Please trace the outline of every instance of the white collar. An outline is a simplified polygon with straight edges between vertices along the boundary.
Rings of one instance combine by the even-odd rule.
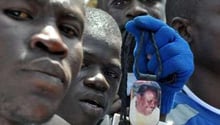
[[[197,96],[186,86],[184,86],[183,89],[186,94],[193,100],[202,106],[202,107],[206,108],[206,109],[211,111],[219,115],[220,115],[220,109],[214,107],[210,105],[204,101],[202,100]]]

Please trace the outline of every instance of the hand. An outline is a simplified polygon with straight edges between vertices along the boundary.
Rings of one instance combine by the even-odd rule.
[[[142,73],[149,74],[157,74],[159,69],[159,64],[157,59],[156,52],[152,44],[151,39],[149,34],[152,33],[154,34],[154,38],[158,47],[161,59],[162,65],[162,71],[160,76],[158,76],[159,80],[164,79],[169,76],[175,74],[175,79],[173,83],[165,82],[162,83],[158,81],[160,85],[162,91],[161,108],[161,114],[167,114],[171,110],[174,98],[176,92],[180,91],[185,83],[188,81],[194,70],[193,55],[187,42],[182,38],[180,36],[176,31],[160,20],[159,20],[147,15],[148,16],[141,16],[137,17],[130,21],[126,25],[126,30],[132,34],[135,38],[136,44],[134,51],[134,57],[138,56],[137,55],[137,45],[140,40],[141,34],[144,33],[144,38],[143,49],[142,49],[138,64],[140,69],[138,70]]]

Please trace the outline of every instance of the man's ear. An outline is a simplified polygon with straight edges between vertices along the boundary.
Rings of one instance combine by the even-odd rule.
[[[188,19],[183,18],[179,17],[176,17],[172,19],[171,26],[178,31],[181,36],[189,43],[193,42],[192,41],[192,28],[190,24]]]

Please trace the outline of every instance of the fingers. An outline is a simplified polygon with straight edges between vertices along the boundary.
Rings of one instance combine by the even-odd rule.
[[[135,18],[134,17],[134,22],[136,26],[137,27],[141,29],[153,32],[157,32],[162,26],[166,26],[166,24],[162,21],[153,17],[149,15],[144,15],[146,16],[139,16]]]
[[[128,22],[125,27],[127,31],[131,33],[135,38],[136,42],[139,42],[140,41],[141,31],[141,30],[136,27],[134,21],[128,21]]]
[[[176,74],[176,79],[175,83],[178,82],[180,82],[185,83],[186,81],[192,73],[194,69],[194,65],[192,59],[192,55],[186,54],[181,54],[176,56],[175,56],[168,59],[169,60],[164,61],[162,65],[163,67],[162,72],[160,78],[165,78],[170,75],[172,74]],[[157,73],[158,71],[158,67],[156,66],[154,66],[154,72]],[[151,70],[151,67],[150,68]]]
[[[193,55],[188,44],[189,43],[185,43],[187,42],[181,38],[177,38],[176,40],[175,38],[175,41],[168,44],[167,44],[161,48],[160,47],[159,54],[160,52],[161,61],[164,62],[170,59],[171,58],[172,58],[179,55],[188,55],[191,59],[192,62],[193,60]],[[150,70],[151,71],[155,71],[156,69],[157,66],[158,68],[158,63],[157,58],[155,54],[153,54],[152,57],[149,62],[148,66]]]
[[[153,73],[157,74],[159,66],[158,61],[156,56],[156,52],[155,48],[154,48],[150,37],[149,32],[153,32],[153,38],[155,39],[157,46],[158,47],[161,59],[163,68],[162,71],[161,78],[165,77],[174,73],[177,73],[177,76],[180,76],[186,73],[191,74],[191,73],[194,69],[193,59],[193,55],[188,44],[185,40],[181,38],[177,32],[162,21],[157,19],[150,16],[140,16],[133,19],[134,20],[128,22],[126,26],[127,31],[131,32],[135,37],[136,41],[136,46],[134,50],[134,55],[136,58],[138,50],[137,43],[139,44],[141,36],[141,33],[144,32],[144,42],[142,46],[143,47],[140,56],[138,64],[139,68],[140,67],[139,71],[142,73]],[[150,54],[150,60],[148,57]]]
[[[144,39],[145,45],[145,50],[147,54],[151,54],[155,53],[155,49],[152,44],[151,38],[149,38],[149,32],[153,32],[154,36],[154,38],[159,49],[165,45],[170,42],[173,42],[176,37],[178,37],[178,36],[177,32],[162,21],[148,15],[146,16],[139,16],[137,17],[133,20],[128,22],[126,26],[127,31],[131,32],[136,38],[136,42],[138,42],[140,41],[140,37],[142,32],[145,32],[145,34],[148,34],[148,37]]]
[[[167,44],[171,43],[172,41],[173,43],[176,38],[176,31],[175,31],[171,28],[167,26],[162,26],[164,27],[161,27],[157,32],[156,31],[152,37],[154,38],[150,38],[150,40],[155,39],[156,44],[158,48],[159,49],[166,45]],[[146,51],[148,54],[152,54],[155,53],[155,48],[153,46],[152,40],[151,42],[148,42],[146,46]]]

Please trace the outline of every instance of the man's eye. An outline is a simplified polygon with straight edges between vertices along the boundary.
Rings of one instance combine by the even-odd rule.
[[[119,78],[119,74],[115,73],[117,72],[111,71],[106,71],[105,74],[106,75],[109,77],[113,78],[114,79],[118,79]]]
[[[29,14],[28,13],[23,11],[17,10],[6,9],[5,11],[4,9],[4,13],[8,16],[14,19],[19,20],[29,20],[34,18]]]
[[[153,3],[158,1],[162,1],[160,0],[140,0],[141,3]]]
[[[129,1],[130,0],[117,0],[115,1],[114,1],[113,5],[119,7],[119,6],[123,6],[127,4]]]
[[[59,29],[63,34],[69,38],[79,37],[78,36],[80,35],[76,33],[78,32],[76,30],[73,26],[66,24],[61,24],[63,25],[59,25]]]

